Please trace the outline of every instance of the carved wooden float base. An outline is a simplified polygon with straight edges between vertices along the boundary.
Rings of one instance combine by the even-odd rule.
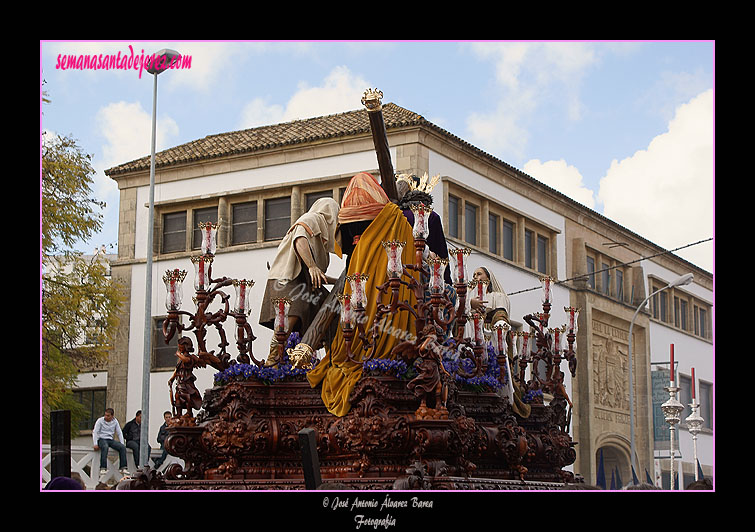
[[[351,411],[344,417],[333,416],[323,407],[319,388],[312,389],[306,380],[267,385],[259,382],[235,382],[207,390],[195,425],[170,427],[165,444],[169,453],[184,460],[186,467],[174,466],[155,482],[165,489],[304,489],[303,473],[298,434],[304,428],[315,429],[320,472],[325,487],[349,489],[545,489],[575,481],[574,475],[562,469],[576,460],[575,442],[554,423],[553,406],[532,405],[532,414],[525,421],[513,414],[506,400],[496,394],[451,390],[446,411],[429,404],[429,410],[420,410],[419,400],[406,388],[406,381],[386,376],[364,376],[350,395]]]

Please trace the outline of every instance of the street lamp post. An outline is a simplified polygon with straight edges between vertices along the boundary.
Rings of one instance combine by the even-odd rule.
[[[699,407],[700,405],[696,398],[695,387],[695,368],[692,366],[691,391],[691,395],[692,401],[689,406],[691,407],[691,413],[685,420],[689,432],[692,436],[693,440],[693,446],[694,474],[695,482],[699,480],[697,452],[697,436],[701,431],[705,420],[699,415]]]
[[[635,468],[635,472],[639,470],[635,461],[636,456],[635,445],[634,397],[633,360],[632,332],[635,320],[640,312],[651,298],[663,290],[673,287],[687,285],[693,281],[693,274],[689,273],[679,277],[671,282],[667,285],[652,293],[638,306],[631,321],[629,330],[628,343],[629,377],[629,394],[630,416],[630,464]]]
[[[169,64],[176,58],[181,56],[178,52],[168,49],[163,49],[156,53],[147,71],[153,75],[153,102],[152,117],[149,197],[149,210],[146,259],[144,337],[141,422],[140,437],[140,463],[143,468],[147,466],[149,458],[149,417],[151,354],[152,318],[152,268],[153,246],[154,216],[155,151],[156,139],[157,76],[167,69]]]

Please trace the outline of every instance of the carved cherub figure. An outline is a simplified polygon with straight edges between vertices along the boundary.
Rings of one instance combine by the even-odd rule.
[[[442,347],[438,341],[438,337],[442,331],[435,325],[429,324],[422,331],[421,342],[417,351],[418,359],[414,366],[419,374],[407,384],[408,389],[421,399],[421,404],[417,411],[417,418],[430,417],[436,417],[447,418],[446,401],[447,403],[448,388],[442,376],[451,377],[442,365]],[[428,399],[432,399],[434,407],[428,408]]]
[[[178,348],[176,354],[178,361],[174,372],[168,381],[168,386],[171,391],[171,403],[173,407],[175,417],[180,417],[185,408],[189,417],[192,417],[192,409],[199,410],[202,404],[201,394],[194,384],[196,378],[193,374],[193,370],[198,367],[205,367],[205,364],[199,356],[193,354],[193,345],[190,337],[183,337],[178,340]],[[172,383],[176,381],[175,396],[173,393]]]

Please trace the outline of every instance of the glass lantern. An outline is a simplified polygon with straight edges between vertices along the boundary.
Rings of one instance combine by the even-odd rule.
[[[567,307],[569,306],[563,308],[568,316],[567,331],[576,334],[578,326],[578,317],[580,309],[573,307]]]
[[[388,256],[387,271],[389,278],[398,278],[403,274],[402,251],[407,242],[391,241],[386,242],[381,242]]]
[[[433,257],[425,259],[430,268],[430,276],[429,285],[431,293],[442,293],[445,288],[443,274],[448,263],[448,259],[436,258]]]
[[[183,293],[182,286],[187,272],[184,270],[175,269],[166,271],[163,277],[167,292],[166,300],[165,304],[168,311],[175,311],[179,310],[181,306]]]
[[[354,319],[353,311],[351,305],[351,296],[348,294],[340,294],[336,296],[339,301],[341,308],[340,320],[343,327],[344,326],[351,327]]]
[[[453,278],[456,283],[467,283],[466,279],[468,278],[467,269],[467,258],[471,253],[471,249],[466,248],[449,249],[449,261],[452,267]]]
[[[541,283],[543,288],[542,302],[543,304],[552,302],[552,290],[553,280],[550,276],[545,276],[540,278]]]
[[[198,224],[201,234],[201,250],[203,254],[210,254],[214,255],[216,250],[216,240],[218,224],[210,222],[201,222]]]
[[[274,327],[276,331],[285,330],[287,326],[288,318],[288,314],[291,302],[288,298],[275,298],[271,300],[275,314],[274,323]]]
[[[243,280],[233,280],[233,285],[235,290],[234,311],[235,313],[240,314],[249,315],[251,311],[251,289],[255,283],[251,280],[241,279]]]
[[[474,328],[474,339],[476,343],[480,344],[484,343],[484,333],[483,329],[484,323],[484,315],[476,311],[472,313],[472,317]]]
[[[202,255],[204,256],[199,256],[191,257],[191,260],[194,265],[195,271],[194,286],[195,290],[206,290],[210,285],[210,276],[209,271],[213,260],[213,256]]]
[[[421,203],[417,205],[413,205],[410,207],[413,212],[414,217],[413,236],[416,239],[420,239],[425,240],[429,234],[429,218],[433,208]]]
[[[502,321],[500,321],[492,326],[493,336],[492,341],[495,353],[497,357],[504,356],[506,355],[507,347],[507,342],[506,337],[509,329],[510,329],[509,325]]]
[[[352,304],[357,307],[361,306],[363,308],[367,306],[367,297],[365,289],[365,283],[369,278],[369,274],[356,273],[345,278],[349,282],[351,289],[350,299]]]

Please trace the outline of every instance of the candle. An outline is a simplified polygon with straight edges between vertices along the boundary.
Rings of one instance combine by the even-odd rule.
[[[561,328],[556,328],[552,329],[553,341],[553,353],[558,354],[561,350],[561,344],[562,340],[561,333]]]
[[[167,292],[165,305],[167,310],[171,311],[180,309],[182,298],[182,284],[187,272],[184,270],[175,269],[166,271],[163,277]]]
[[[195,275],[194,286],[195,290],[204,290],[210,286],[210,277],[209,273],[210,267],[213,261],[213,256],[209,255],[199,256],[191,257],[191,260],[194,265],[195,271]]]
[[[696,396],[695,393],[695,386],[696,388],[695,379],[695,369],[693,366],[691,369],[691,381],[692,379],[691,388],[691,396],[694,404],[694,400]]]
[[[216,237],[218,225],[216,223],[208,222],[200,222],[198,225],[202,235],[201,248],[203,254],[215,254],[216,248]]]
[[[509,327],[505,322],[499,322],[492,327],[495,332],[495,341],[494,345],[495,351],[497,356],[504,356],[506,353],[506,339],[505,337]]]
[[[238,314],[244,314],[249,315],[251,311],[250,297],[251,295],[251,288],[254,284],[254,281],[244,279],[240,280],[232,280],[236,295],[234,307],[234,312]]]
[[[471,249],[465,248],[449,249],[449,259],[452,265],[454,272],[454,278],[457,283],[465,283],[467,275],[466,270],[466,263],[465,256],[471,254]]]
[[[367,307],[367,298],[364,284],[369,278],[368,274],[355,273],[355,274],[346,277],[346,279],[349,283],[351,288],[351,303],[355,306]]]
[[[568,313],[569,318],[568,329],[570,332],[577,333],[577,327],[578,317],[580,309],[573,307],[564,307],[564,311]]]
[[[413,205],[410,207],[414,214],[413,237],[416,239],[426,239],[429,233],[429,228],[428,223],[429,217],[432,212],[432,208],[421,203],[418,205]]]
[[[401,259],[404,246],[406,245],[406,242],[392,241],[387,242],[381,242],[388,256],[387,271],[389,278],[399,278],[403,273],[403,264]]]
[[[517,331],[512,331],[512,349],[513,349],[512,353],[513,359],[517,359],[520,350],[519,346],[521,338],[521,332]]]
[[[480,301],[484,300],[485,296],[484,295],[489,284],[489,280],[478,280],[477,282],[477,286],[478,298]]]
[[[429,266],[431,275],[429,283],[431,293],[441,293],[444,289],[443,272],[448,263],[448,259],[434,258],[429,258],[425,259]]]
[[[521,334],[523,339],[520,354],[523,358],[524,359],[528,359],[529,357],[528,344],[530,334],[526,332],[522,332]]]
[[[351,305],[351,296],[348,294],[342,294],[336,295],[341,305],[341,313],[340,320],[343,326],[351,326],[353,319],[353,315]]]
[[[286,298],[275,298],[271,300],[275,313],[275,321],[274,326],[276,330],[285,330],[291,301]]]
[[[472,315],[474,324],[474,329],[475,341],[479,344],[483,343],[484,336],[483,335],[483,327],[484,319],[482,315],[478,312],[474,312]]]
[[[553,278],[546,276],[541,278],[540,279],[541,283],[543,287],[543,293],[542,302],[547,303],[551,302],[551,289]]]
[[[675,378],[674,361],[674,344],[670,344],[670,384],[672,388],[674,385]]]

